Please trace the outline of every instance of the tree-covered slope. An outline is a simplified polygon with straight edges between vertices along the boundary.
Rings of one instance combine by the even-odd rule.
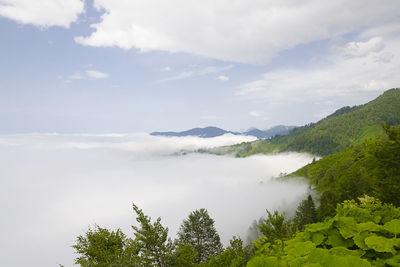
[[[319,215],[321,217],[332,215],[337,203],[350,199],[355,199],[365,194],[379,198],[384,202],[400,206],[400,126],[394,126],[384,125],[383,128],[386,134],[382,137],[366,141],[360,144],[353,145],[342,151],[331,155],[309,164],[298,170],[289,176],[301,176],[308,177],[311,183],[316,186],[316,189],[322,193],[320,202]]]
[[[361,143],[366,140],[380,136],[384,133],[380,124],[387,123],[390,125],[395,125],[400,117],[400,89],[390,89],[374,100],[366,104],[359,106],[341,108],[329,116],[315,123],[311,123],[293,130],[287,135],[283,136],[276,136],[268,140],[261,140],[228,147],[218,148],[212,151],[215,153],[233,153],[241,157],[259,153],[266,153],[286,151],[308,152],[314,154],[324,156],[338,152],[352,145]]]

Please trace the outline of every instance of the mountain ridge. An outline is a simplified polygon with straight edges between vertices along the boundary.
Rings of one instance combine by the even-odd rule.
[[[260,153],[268,154],[268,153],[288,151],[306,152],[321,156],[326,156],[340,151],[353,144],[357,144],[369,139],[383,135],[382,123],[393,125],[397,123],[400,116],[400,89],[395,88],[388,90],[373,100],[365,104],[351,107],[343,107],[326,117],[315,123],[311,123],[294,129],[288,134],[283,136],[277,136],[270,139],[254,141],[231,146],[221,147],[210,150],[211,153],[220,154],[233,154],[239,157],[243,157]]]
[[[172,131],[164,132],[153,132],[149,135],[158,136],[176,136],[180,137],[185,136],[196,136],[204,138],[210,138],[220,136],[224,134],[244,135],[249,136],[254,136],[260,139],[267,138],[277,135],[283,135],[287,134],[297,126],[278,125],[273,127],[266,130],[261,130],[257,128],[251,128],[247,131],[241,132],[228,131],[214,126],[210,126],[202,128],[193,128],[185,131],[177,132]]]

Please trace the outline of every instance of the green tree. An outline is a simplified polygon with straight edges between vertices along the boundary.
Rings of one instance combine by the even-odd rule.
[[[294,220],[299,230],[303,230],[306,224],[307,225],[308,224],[317,222],[317,214],[314,201],[313,200],[311,196],[312,195],[308,195],[307,199],[303,200],[298,207],[296,213]]]
[[[215,257],[211,257],[210,261],[205,265],[208,267],[218,267],[222,266],[239,267],[244,267],[252,256],[253,254],[253,250],[251,246],[243,246],[243,242],[240,237],[234,237],[230,240],[230,244],[222,253]]]
[[[258,226],[262,234],[267,238],[268,242],[272,243],[276,240],[280,239],[281,240],[285,240],[291,237],[295,234],[296,229],[294,224],[292,220],[285,218],[285,213],[279,214],[278,210],[271,214],[271,212],[267,210],[268,218],[263,220],[262,224]]]
[[[190,245],[196,250],[198,254],[196,258],[197,263],[203,262],[207,262],[211,256],[215,256],[219,254],[223,250],[220,238],[214,225],[214,221],[209,215],[206,209],[202,209],[194,211],[189,214],[188,218],[184,220],[178,232],[178,243],[181,245]]]
[[[387,124],[382,124],[387,137],[379,141],[372,152],[376,159],[376,175],[380,178],[377,182],[378,197],[385,202],[391,203],[397,206],[400,206],[400,193],[399,195],[400,187],[400,126],[390,126]]]
[[[72,246],[77,254],[79,255],[75,260],[75,264],[79,264],[81,266],[117,266],[125,262],[129,261],[130,258],[133,258],[132,250],[128,250],[129,241],[120,229],[113,231],[95,225],[94,227],[89,229],[85,234],[77,237],[76,244]]]
[[[197,251],[190,245],[185,245],[181,246],[176,246],[176,247],[170,258],[169,258],[167,266],[182,267],[186,267],[195,266],[196,264],[196,259],[198,255]]]
[[[133,203],[133,209],[137,215],[136,219],[140,226],[132,226],[134,233],[135,238],[133,241],[134,246],[137,250],[142,265],[147,266],[166,266],[167,260],[173,249],[172,241],[168,238],[168,228],[164,228],[161,224],[161,220],[160,216],[154,223],[151,223],[151,218],[147,216]]]

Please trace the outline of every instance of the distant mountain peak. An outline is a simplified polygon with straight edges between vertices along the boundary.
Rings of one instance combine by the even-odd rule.
[[[257,128],[252,127],[248,130],[244,132],[240,132],[228,131],[214,126],[210,126],[202,128],[194,128],[189,130],[178,132],[169,131],[167,132],[153,132],[149,134],[157,136],[174,136],[178,137],[189,136],[195,136],[205,138],[210,138],[220,136],[226,134],[243,135],[250,136],[254,136],[260,139],[267,138],[277,135],[284,135],[290,133],[288,132],[296,127],[294,126],[287,126],[279,125],[266,130],[261,130]]]

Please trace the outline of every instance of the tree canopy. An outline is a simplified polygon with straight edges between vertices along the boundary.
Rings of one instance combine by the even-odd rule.
[[[204,262],[208,261],[211,256],[215,256],[222,251],[222,246],[219,235],[214,225],[214,221],[209,215],[206,209],[202,209],[193,211],[189,214],[188,218],[184,220],[178,232],[178,241],[180,244],[192,246],[198,254],[196,258],[196,263]]]

